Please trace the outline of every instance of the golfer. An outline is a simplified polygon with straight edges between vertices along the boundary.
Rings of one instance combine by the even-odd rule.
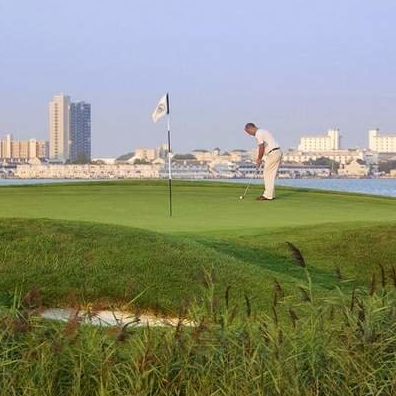
[[[261,194],[256,200],[262,201],[273,200],[275,197],[275,182],[282,157],[282,152],[279,145],[269,131],[258,128],[254,123],[247,123],[245,128],[246,133],[256,138],[258,145],[258,152],[256,164],[257,169],[261,166],[264,157],[264,179],[265,189],[262,195]]]

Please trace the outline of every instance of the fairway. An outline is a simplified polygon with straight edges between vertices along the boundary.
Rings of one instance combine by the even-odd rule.
[[[271,202],[257,202],[253,199],[260,194],[261,188],[255,185],[243,202],[238,198],[243,190],[243,185],[195,182],[174,182],[174,216],[170,219],[168,215],[168,199],[166,182],[149,182],[127,181],[120,182],[85,183],[64,185],[5,187],[0,189],[0,217],[37,218],[89,221],[130,226],[169,233],[186,233],[226,231],[245,233],[256,229],[310,225],[328,223],[338,223],[338,227],[347,222],[387,222],[396,220],[396,199],[349,194],[278,188],[278,199]]]

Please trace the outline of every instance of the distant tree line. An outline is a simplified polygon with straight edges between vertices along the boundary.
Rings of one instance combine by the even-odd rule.
[[[309,165],[313,165],[326,166],[335,171],[337,171],[340,167],[340,163],[336,161],[324,157],[320,157],[315,160],[312,160],[304,162],[304,164]]]
[[[396,169],[396,160],[391,160],[389,161],[384,161],[379,163],[378,170],[381,172],[388,173],[392,170]]]
[[[194,155],[190,154],[177,154],[173,156],[173,159],[178,160],[194,160],[197,158]]]

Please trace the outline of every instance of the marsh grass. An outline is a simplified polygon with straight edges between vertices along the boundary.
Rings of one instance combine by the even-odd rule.
[[[182,313],[195,323],[194,327],[183,326],[180,320],[176,327],[160,328],[149,327],[139,328],[133,323],[127,326],[115,326],[107,329],[81,325],[75,315],[66,323],[42,320],[38,315],[40,300],[39,291],[33,291],[24,297],[16,293],[12,307],[2,311],[0,322],[0,395],[58,396],[151,395],[242,395],[327,395],[394,395],[396,391],[396,293],[393,285],[381,282],[373,294],[369,288],[354,289],[349,296],[340,291],[328,299],[316,295],[311,282],[309,270],[305,268],[306,280],[297,287],[304,289],[305,295],[297,302],[281,294],[269,311],[256,311],[250,303],[250,297],[245,295],[245,311],[236,310],[230,302],[232,287],[226,289],[224,297],[228,302],[222,305],[217,302],[213,271],[205,271],[205,288],[201,299],[197,300]],[[273,294],[280,294],[282,284],[276,281]]]

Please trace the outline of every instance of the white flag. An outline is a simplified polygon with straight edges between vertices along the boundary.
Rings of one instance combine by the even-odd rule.
[[[165,94],[160,100],[152,115],[152,119],[155,124],[160,118],[161,118],[168,113],[168,104],[167,95],[169,94]]]

